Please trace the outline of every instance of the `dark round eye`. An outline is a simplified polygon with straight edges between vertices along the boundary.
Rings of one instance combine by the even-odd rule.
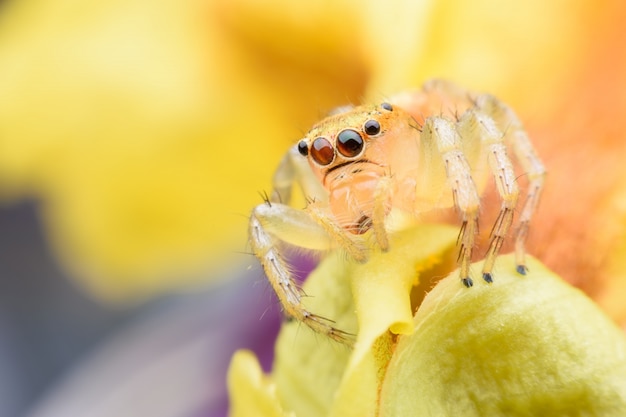
[[[380,131],[380,124],[375,120],[371,119],[367,121],[366,121],[363,128],[364,131],[367,135],[372,136],[376,135],[381,132]]]
[[[339,152],[343,155],[347,157],[353,157],[359,154],[363,148],[364,142],[362,138],[358,132],[354,130],[348,129],[339,133],[337,137],[337,148]]]
[[[301,155],[306,156],[308,155],[308,148],[307,144],[305,140],[301,140],[298,144],[297,146],[298,150]]]
[[[318,164],[323,165],[327,165],[331,163],[334,159],[334,150],[330,142],[326,139],[322,137],[317,137],[313,142],[311,146],[310,152],[312,157]]]
[[[388,111],[392,111],[393,109],[392,105],[386,102],[383,102],[380,107]]]

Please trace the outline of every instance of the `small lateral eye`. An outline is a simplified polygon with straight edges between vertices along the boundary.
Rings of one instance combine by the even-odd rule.
[[[369,119],[371,120],[366,121],[363,127],[364,132],[368,135],[370,136],[374,136],[380,133],[381,128],[379,123],[375,120],[373,119]]]
[[[334,150],[330,142],[326,139],[322,137],[317,137],[313,142],[311,146],[310,152],[312,157],[314,161],[323,166],[328,165],[334,160]]]
[[[356,130],[346,129],[339,133],[337,137],[337,148],[340,153],[344,156],[349,157],[353,157],[359,154],[363,148],[364,142],[361,136]]]
[[[308,146],[305,140],[301,140],[298,144],[297,146],[299,153],[303,156],[307,156],[308,154]]]
[[[388,111],[392,111],[393,109],[392,105],[386,102],[384,102],[381,104],[381,108]]]

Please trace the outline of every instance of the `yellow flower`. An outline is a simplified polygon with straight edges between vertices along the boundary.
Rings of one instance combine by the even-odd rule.
[[[469,290],[462,285],[456,272],[443,279],[423,300],[414,318],[412,314],[423,290],[415,290],[415,285],[439,276],[448,264],[455,242],[455,228],[423,226],[398,234],[389,253],[375,254],[367,264],[353,264],[340,255],[329,257],[312,273],[305,287],[311,310],[336,319],[338,328],[359,331],[354,351],[323,338],[296,322],[285,324],[277,341],[275,361],[271,375],[264,375],[251,353],[242,350],[234,356],[229,375],[232,417],[267,416],[386,416],[459,415],[468,416],[587,415],[620,416],[626,414],[626,337],[583,293],[569,286],[533,258],[529,264],[530,272],[525,278],[516,274],[514,258],[509,255],[500,258],[497,267],[497,280],[492,284],[481,282]]]

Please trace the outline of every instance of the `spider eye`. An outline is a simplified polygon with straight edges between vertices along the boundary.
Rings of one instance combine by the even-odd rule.
[[[341,154],[347,157],[353,157],[359,154],[363,148],[364,142],[360,134],[356,130],[347,129],[339,133],[337,137],[337,148]]]
[[[308,154],[308,148],[307,144],[305,140],[301,140],[298,144],[297,146],[299,153],[303,156],[307,156]]]
[[[388,111],[392,111],[393,109],[392,105],[386,102],[383,102],[380,107]]]
[[[376,135],[380,132],[381,128],[379,123],[375,120],[371,119],[367,121],[366,121],[363,128],[364,131],[367,135],[372,136]]]
[[[334,150],[330,142],[326,139],[322,137],[317,137],[313,142],[311,146],[310,152],[313,159],[319,164],[324,166],[330,164],[334,159]]]

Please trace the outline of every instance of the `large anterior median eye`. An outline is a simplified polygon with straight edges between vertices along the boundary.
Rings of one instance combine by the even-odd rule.
[[[312,142],[310,150],[310,154],[314,161],[321,165],[327,165],[331,163],[334,159],[334,150],[330,142],[326,139],[322,137],[318,137]]]
[[[356,130],[347,129],[339,133],[337,137],[337,148],[339,152],[343,155],[347,157],[353,157],[359,154],[363,148],[364,142],[360,134]]]

